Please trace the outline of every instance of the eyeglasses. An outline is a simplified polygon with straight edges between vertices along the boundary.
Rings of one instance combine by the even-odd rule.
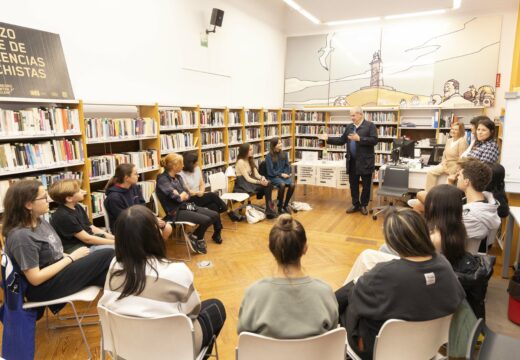
[[[34,201],[42,200],[46,200],[46,202],[49,202],[50,200],[48,194],[46,194],[42,197],[34,199]]]

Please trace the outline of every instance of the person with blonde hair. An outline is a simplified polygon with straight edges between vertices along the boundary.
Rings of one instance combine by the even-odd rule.
[[[221,233],[222,229],[222,225],[220,221],[220,216],[218,212],[202,207],[196,206],[191,200],[191,196],[180,174],[184,166],[182,155],[172,153],[167,155],[161,160],[161,164],[164,168],[164,172],[157,177],[157,186],[156,191],[160,202],[167,214],[167,220],[172,221],[185,221],[192,222],[199,225],[192,234],[189,235],[190,239],[188,243],[192,251],[198,253],[207,253],[206,244],[204,239],[204,235],[208,227],[213,225],[214,231],[212,238],[218,244],[222,243]]]
[[[73,251],[80,247],[85,246],[89,247],[90,251],[94,251],[105,248],[114,248],[114,236],[111,234],[95,226],[91,223],[85,210],[80,202],[84,200],[85,192],[81,189],[79,180],[69,179],[54,182],[49,189],[49,195],[53,200],[59,204],[52,216],[50,222],[60,237],[65,252]]]
[[[465,136],[465,128],[463,122],[456,122],[451,125],[450,136],[445,145],[441,163],[440,164],[429,169],[427,173],[425,190],[428,191],[435,186],[438,178],[441,174],[451,175],[455,174],[457,170],[457,162],[468,146]]]
[[[246,291],[239,310],[238,327],[238,334],[245,331],[280,339],[298,339],[321,334],[336,328],[338,323],[338,307],[333,291],[329,285],[320,280],[312,278],[305,273],[302,267],[301,259],[308,249],[306,233],[301,223],[287,214],[280,215],[269,233],[269,248],[277,263],[276,274],[272,277],[266,278],[258,281],[249,287]]]

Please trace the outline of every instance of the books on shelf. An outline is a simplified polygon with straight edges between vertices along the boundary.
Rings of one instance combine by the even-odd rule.
[[[0,137],[18,136],[43,136],[48,135],[72,133],[80,134],[79,113],[77,109],[59,108],[38,108],[34,107],[23,110],[14,110],[0,109]]]
[[[211,131],[202,131],[200,137],[201,135],[201,146],[210,145],[223,144],[224,140],[223,131],[217,131],[213,130]]]
[[[238,154],[238,152],[239,148],[237,146],[229,148],[228,152],[229,156],[228,155],[228,160],[231,164],[231,162],[236,162]]]
[[[141,188],[141,189],[143,196],[144,199],[147,203],[151,201],[151,197],[153,192],[155,191],[156,183],[154,180],[148,180],[144,181],[141,181],[136,184]]]
[[[282,125],[281,128],[281,134],[282,136],[291,135],[291,125]]]
[[[397,135],[397,128],[394,126],[381,126],[377,127],[377,133],[379,137],[396,137]]]
[[[320,146],[320,142],[318,139],[308,138],[297,138],[296,141],[296,146],[299,147],[310,147],[319,148]]]
[[[228,134],[229,144],[240,142],[242,142],[242,130],[240,129],[228,129]]]
[[[296,136],[301,135],[317,135],[323,133],[324,129],[324,126],[318,125],[296,125]],[[290,133],[290,129],[289,127],[289,131]]]
[[[5,171],[8,172],[26,169],[32,169],[45,168],[50,166],[72,162],[83,161],[84,157],[83,148],[81,139],[55,139],[36,143],[8,143],[0,144],[0,174]]]
[[[288,122],[292,121],[292,112],[290,111],[282,111],[282,116],[281,118],[282,122]]]
[[[375,160],[376,166],[379,166],[392,161],[391,156],[390,154],[377,154],[376,152],[375,156]]]
[[[297,111],[295,120],[298,121],[303,121],[320,122],[324,122],[325,120],[325,113],[323,112],[309,112]]]
[[[201,109],[200,114],[200,126],[203,127],[223,127],[224,125],[224,112],[222,111],[213,111],[210,109]]]
[[[264,134],[264,138],[267,137],[274,137],[278,136],[278,127],[276,126],[267,126],[269,127],[265,127]]]
[[[237,126],[241,125],[240,114],[238,111],[229,111],[228,116],[228,126]]]
[[[251,140],[255,140],[260,138],[260,129],[258,128],[247,128],[246,131],[246,141]]]
[[[273,124],[273,125],[277,124],[278,120],[278,113],[275,111],[269,111],[265,113],[264,124]]]
[[[257,111],[246,110],[245,113],[245,119],[246,125],[249,124],[258,124],[260,123],[259,112]]]
[[[292,139],[290,138],[282,138],[281,140],[283,149],[287,149],[292,147]]]
[[[212,150],[204,151],[202,154],[203,162],[203,166],[208,166],[216,164],[221,163],[224,161],[224,150],[219,149],[217,150]]]
[[[209,177],[212,173],[213,174],[220,172],[224,172],[225,174],[225,165],[221,166],[204,170],[202,170],[204,182],[205,184],[209,184]]]
[[[108,140],[114,140],[131,139],[137,137],[153,137],[157,135],[157,128],[155,120],[151,118],[86,118],[85,120],[86,136],[89,142],[100,142]]]
[[[366,111],[368,112],[364,112],[365,116],[365,119],[373,122],[377,124],[380,123],[396,123],[397,121],[397,116],[396,112],[370,112]]]
[[[261,155],[261,148],[260,143],[254,143],[249,145],[253,148],[253,156],[257,155]]]
[[[338,136],[342,135],[345,130],[345,125],[336,125],[328,124],[327,131],[328,134],[331,135]]]
[[[393,143],[391,142],[379,142],[375,145],[374,150],[377,152],[391,152],[393,148]]]
[[[91,203],[93,216],[101,216],[104,214],[103,209],[103,203],[106,197],[105,192],[97,191],[91,193]]]
[[[198,127],[197,116],[196,111],[192,110],[159,110],[160,120],[160,124],[161,128],[178,128],[180,129],[188,127],[193,128]]]
[[[105,177],[112,177],[118,164],[125,163],[133,163],[139,171],[146,169],[153,169],[159,167],[158,161],[157,150],[153,149],[139,151],[129,152],[90,157],[90,178]]]
[[[345,152],[328,152],[322,154],[322,159],[325,160],[333,160],[331,161],[345,160],[345,156],[346,156]]]
[[[197,140],[193,132],[183,132],[182,133],[164,134],[160,134],[161,151],[162,153],[176,151],[183,151],[190,150],[194,149],[197,143]]]

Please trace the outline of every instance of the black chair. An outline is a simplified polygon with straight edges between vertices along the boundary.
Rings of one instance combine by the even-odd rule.
[[[377,190],[378,205],[371,209],[373,219],[376,220],[378,214],[387,210],[394,205],[391,201],[389,205],[381,206],[381,197],[390,197],[400,199],[409,192],[408,186],[409,184],[409,171],[408,167],[393,166],[389,164],[384,171],[383,181],[381,187]]]
[[[467,360],[479,359],[480,360],[489,360],[493,359],[508,360],[518,359],[520,352],[520,340],[504,335],[496,333],[489,329],[482,318],[476,322],[470,335],[466,355]],[[485,337],[477,353],[476,349],[477,340],[482,333]]]

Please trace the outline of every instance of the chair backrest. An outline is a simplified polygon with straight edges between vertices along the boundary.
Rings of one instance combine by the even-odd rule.
[[[275,339],[252,333],[244,332],[239,335],[238,346],[236,350],[237,356],[237,360],[284,360],[288,359],[309,360],[313,360],[317,359],[324,360],[343,360],[345,356],[346,332],[344,328],[338,328],[323,334],[305,339],[297,339],[285,340]]]
[[[111,233],[110,220],[109,215],[106,209],[105,208],[104,202],[101,202],[101,205],[104,219],[105,223],[106,232]]]
[[[141,318],[122,315],[116,313],[99,304],[98,311],[102,329],[103,351],[110,351],[114,358],[121,357],[127,360],[138,359],[174,359],[178,360],[195,359],[194,334],[192,321],[185,314],[178,314],[155,318]]]
[[[163,217],[167,214],[166,213],[160,202],[158,197],[156,191],[153,191],[151,195],[151,197],[153,201],[153,211],[155,215],[162,218]]]
[[[436,354],[441,345],[448,342],[449,336],[449,328],[453,314],[432,320],[415,322],[393,319],[387,320],[381,328],[375,342],[374,349],[374,360],[392,360],[397,358],[401,360],[432,359]]]
[[[210,174],[209,177],[210,188],[211,192],[217,192],[221,195],[228,192],[227,185],[227,179],[224,173],[222,172],[216,172],[218,173]]]
[[[409,183],[409,170],[407,167],[391,166],[387,166],[384,173],[382,188],[402,189],[407,192]]]

